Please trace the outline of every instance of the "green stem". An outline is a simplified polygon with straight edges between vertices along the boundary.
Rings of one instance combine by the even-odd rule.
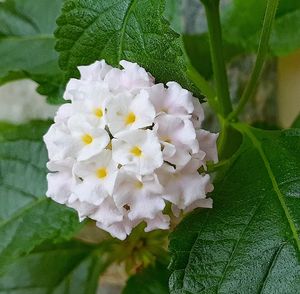
[[[219,158],[224,159],[223,156],[226,150],[228,143],[228,129],[230,125],[228,124],[227,120],[219,116],[219,121],[221,125],[221,131],[217,142]]]
[[[220,18],[219,7],[219,0],[201,0],[204,4],[208,26],[209,34],[211,57],[214,76],[214,80],[216,88],[217,97],[219,113],[222,117],[226,117],[232,111],[227,76],[225,65],[223,52],[222,37]]]
[[[201,91],[206,97],[208,102],[212,109],[216,112],[218,112],[218,107],[216,99],[216,95],[214,90],[211,86],[198,72],[193,66],[189,65],[187,69],[187,73],[189,77],[193,82]]]
[[[261,33],[257,55],[256,61],[249,81],[236,108],[228,117],[229,120],[235,120],[240,113],[243,109],[249,99],[254,95],[257,85],[263,69],[263,66],[267,57],[269,47],[268,47],[272,26],[273,22],[276,12],[278,6],[279,0],[268,0]]]

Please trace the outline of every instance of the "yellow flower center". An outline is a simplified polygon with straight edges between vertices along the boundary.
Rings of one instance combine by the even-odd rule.
[[[139,157],[142,155],[142,151],[138,146],[134,146],[130,151],[134,156]]]
[[[101,179],[105,178],[107,176],[107,172],[106,168],[100,168],[98,169],[97,169],[96,173],[98,178]]]
[[[112,145],[111,140],[106,147],[106,149],[112,150]]]
[[[143,187],[143,183],[139,181],[136,181],[135,186],[137,189],[142,189]]]
[[[131,124],[135,122],[136,118],[135,114],[132,112],[128,113],[128,114],[125,119],[125,124],[127,125]]]
[[[167,137],[166,137],[162,139],[164,140],[163,141],[167,143],[171,143],[171,139]]]
[[[93,137],[91,135],[87,134],[86,134],[81,137],[81,138],[84,143],[88,145],[88,144],[92,143],[93,139]]]
[[[101,118],[103,117],[103,112],[101,108],[96,108],[95,110],[94,108],[94,113],[96,117]]]

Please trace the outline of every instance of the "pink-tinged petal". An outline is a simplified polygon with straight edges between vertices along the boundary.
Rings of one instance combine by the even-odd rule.
[[[205,151],[206,155],[204,159],[206,161],[210,161],[210,160],[217,164],[218,160],[218,157],[217,146],[216,142],[219,135],[220,134],[211,133],[205,130],[200,129],[202,130],[197,130],[197,138],[199,145],[200,150]]]
[[[165,206],[165,203],[163,199],[157,195],[153,195],[139,194],[141,195],[137,195],[140,199],[137,200],[132,202],[130,208],[130,212],[129,210],[128,216],[130,220],[143,219],[153,219],[157,213],[163,210]]]
[[[168,113],[177,114],[190,114],[194,111],[193,97],[191,93],[185,89],[182,88],[178,83],[174,82],[168,82],[167,85],[168,86],[167,97],[166,99],[170,101],[169,108],[170,109]]]
[[[114,223],[110,225],[107,225],[98,221],[96,225],[98,226],[98,227],[110,233],[112,236],[117,238],[121,240],[125,240],[127,236],[131,233],[133,227],[135,227],[135,224],[133,223],[125,217],[124,218],[122,221]]]
[[[164,230],[169,229],[170,221],[170,217],[167,215],[163,215],[162,213],[158,213],[155,218],[146,220],[147,226],[145,229],[145,232],[149,232],[157,229],[161,229]]]
[[[123,220],[124,216],[123,217],[124,212],[123,211],[118,209],[115,204],[112,198],[108,197],[103,201],[101,206],[98,206],[97,210],[92,214],[89,217],[104,225],[109,226],[115,223],[120,222]]]
[[[200,128],[202,123],[204,119],[204,111],[202,106],[199,100],[200,99],[194,98],[193,101],[194,106],[194,110],[192,114],[192,121],[195,128],[198,129]]]
[[[107,63],[103,60],[99,61],[97,61],[90,65],[84,66],[79,66],[78,69],[80,73],[81,77],[81,80],[94,81],[102,81],[110,70],[113,69],[110,65],[106,64]]]

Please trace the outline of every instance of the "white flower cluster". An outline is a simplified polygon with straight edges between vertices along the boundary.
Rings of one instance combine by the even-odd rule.
[[[206,193],[213,190],[208,173],[200,175],[197,171],[207,160],[217,161],[216,140],[218,136],[200,128],[204,116],[201,104],[190,92],[184,89],[177,82],[169,82],[166,87],[162,84],[155,84],[153,77],[137,64],[124,61],[119,62],[124,69],[113,68],[102,60],[88,66],[80,66],[81,79],[70,79],[63,98],[72,101],[60,107],[55,118],[55,122],[44,137],[48,150],[50,160],[47,165],[49,170],[47,196],[60,203],[76,209],[81,220],[88,217],[96,221],[97,226],[107,231],[119,239],[125,239],[134,227],[144,221],[147,225],[145,230],[168,229],[170,218],[163,213],[167,201],[171,203],[174,215],[178,215],[181,210],[190,210],[196,207],[212,207],[211,199],[206,199]]]

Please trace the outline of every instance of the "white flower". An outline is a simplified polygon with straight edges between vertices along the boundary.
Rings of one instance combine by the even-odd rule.
[[[169,228],[170,218],[165,212],[166,203],[171,203],[173,212],[177,217],[182,211],[186,212],[198,207],[212,207],[212,200],[205,195],[214,189],[210,182],[210,176],[204,173],[199,175],[198,170],[201,166],[206,167],[206,161],[218,161],[216,142],[218,136],[200,128],[205,115],[200,102],[176,82],[169,82],[166,87],[162,84],[154,85],[154,78],[143,68],[136,64],[125,61],[120,62],[122,69],[111,67],[102,60],[87,66],[79,66],[81,79],[70,79],[63,97],[70,102],[61,106],[54,119],[54,123],[45,135],[44,140],[48,149],[49,161],[47,165],[50,172],[47,177],[48,183],[47,195],[57,202],[77,210],[80,221],[86,218],[94,220],[99,228],[107,231],[113,236],[123,240],[131,233],[132,229],[142,222],[146,223],[145,231]]]
[[[97,82],[102,81],[113,68],[109,65],[103,60],[99,61],[97,61],[90,65],[84,66],[79,66],[78,69],[80,73],[81,77],[80,80]]]
[[[106,106],[107,111],[106,115],[109,129],[112,134],[117,136],[117,133],[122,131],[131,130],[148,127],[152,125],[154,121],[155,115],[155,110],[149,99],[149,95],[145,90],[141,90],[138,94],[134,96],[128,92],[125,92],[121,95],[116,96],[109,101]]]
[[[200,128],[202,123],[204,119],[204,111],[200,102],[198,99],[193,99],[194,109],[193,113],[192,111],[192,116],[191,121],[192,121],[195,128],[195,129],[199,129]]]
[[[48,173],[47,177],[48,185],[48,190],[46,196],[51,198],[57,202],[61,204],[65,204],[68,200],[72,192],[72,188],[76,185],[76,181],[72,174],[73,167],[74,163],[74,160],[70,158],[66,158],[66,159],[58,161],[49,161],[47,164],[47,168],[53,173]]]
[[[153,104],[155,108],[157,113],[161,112],[171,114],[179,117],[183,115],[188,115],[192,113],[194,109],[193,100],[194,99],[191,93],[181,87],[178,83],[174,82],[167,83],[168,88],[166,89],[163,84],[158,84],[150,88],[150,99]]]
[[[153,173],[155,169],[160,167],[163,163],[162,153],[161,150],[161,146],[154,132],[150,130],[135,130],[121,133],[117,138],[112,140],[113,159],[118,163],[123,166],[123,168],[131,172],[137,173],[139,175],[145,175]]]
[[[165,187],[163,198],[169,201],[173,204],[179,209],[184,210],[197,201],[206,197],[206,193],[210,192],[214,189],[210,182],[210,176],[207,174],[201,175],[197,172],[191,172],[188,168],[179,172],[170,173],[170,169],[164,165],[157,173],[160,183]]]
[[[83,181],[75,187],[74,186],[73,192],[77,195],[79,200],[92,204],[96,205],[100,205],[106,197],[112,194],[118,169],[117,170],[117,165],[111,158],[111,150],[103,150],[101,153],[86,161],[76,163],[74,167],[74,174]]]
[[[161,143],[163,146],[163,156],[164,160],[177,166],[177,168],[181,168],[185,166],[191,159],[191,154],[197,153],[199,151],[198,142],[196,139],[196,134],[195,130],[191,121],[187,119],[182,119],[178,117],[165,114],[163,114],[158,116],[155,120],[155,124],[154,128],[156,131]]]
[[[218,137],[218,134],[211,133],[205,130],[201,129],[196,131],[197,139],[199,143],[199,148],[203,151],[205,152],[205,157],[202,159],[205,161],[212,161],[217,164],[218,160],[217,146],[216,142]]]
[[[110,140],[108,133],[103,129],[93,125],[82,115],[73,115],[68,121],[68,127],[72,140],[66,142],[66,147],[69,143],[72,146],[68,146],[76,155],[79,161],[88,159],[95,155],[100,153],[108,144]]]
[[[156,175],[144,176],[139,178],[134,174],[122,171],[119,175],[117,180],[115,193],[113,197],[118,208],[126,207],[128,211],[128,218],[133,221],[143,219],[154,219],[158,213],[162,211],[165,207],[165,203],[161,196],[163,188],[158,181]]]
[[[128,91],[135,93],[141,89],[151,87],[154,83],[154,78],[141,67],[135,63],[128,62],[123,60],[124,61],[120,61],[120,65],[124,68],[122,70],[114,68],[108,72],[105,78],[105,81],[109,86],[112,92],[117,93],[122,93]]]

